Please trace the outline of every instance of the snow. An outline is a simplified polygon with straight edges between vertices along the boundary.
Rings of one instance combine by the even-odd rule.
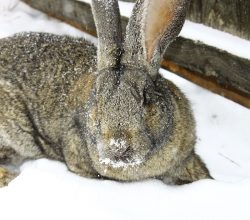
[[[44,14],[37,11],[31,8],[18,0],[0,0],[0,38],[6,37],[14,34],[15,33],[28,31],[41,32],[46,32],[63,35],[68,35],[70,34],[77,37],[84,37],[94,43],[97,43],[97,40],[93,37],[85,33],[84,33],[73,27],[57,20],[49,18]],[[15,2],[19,4],[15,7],[13,7],[14,3]]]
[[[212,175],[217,180],[204,180],[181,186],[168,186],[157,180],[150,180],[132,183],[122,183],[106,180],[96,180],[80,177],[68,171],[65,165],[59,162],[44,159],[26,162],[21,168],[22,172],[9,186],[0,189],[0,218],[5,220],[24,219],[28,220],[63,219],[92,219],[125,220],[152,219],[163,220],[167,219],[182,220],[219,220],[223,219],[232,220],[238,219],[243,220],[250,220],[250,137],[249,133],[250,115],[250,110],[201,88],[165,70],[160,70],[164,77],[170,79],[182,89],[191,101],[197,123],[198,142],[196,149],[206,163]],[[0,0],[0,37],[10,36],[14,33],[22,31],[43,31],[61,34],[69,34],[75,36],[86,36],[83,33],[71,27],[56,20],[49,18],[41,13],[17,1],[17,7],[12,6],[7,4],[8,0]],[[220,38],[222,42],[225,38]]]
[[[119,161],[115,162],[108,158],[104,158],[100,160],[100,163],[104,165],[110,165],[114,168],[121,168],[125,169],[129,166],[132,167],[136,167],[136,166],[141,164],[142,162],[142,160],[138,158],[128,163],[126,161],[126,163],[122,161]]]
[[[131,16],[134,5],[134,3],[119,1],[119,5],[121,12],[120,12],[122,16],[126,17],[130,17]]]
[[[131,16],[134,5],[134,3],[119,1],[119,4],[121,16],[128,17],[130,17]],[[86,3],[91,4],[92,0],[75,0],[77,1]]]
[[[185,38],[190,39],[197,41],[203,42],[207,45],[222,49],[234,55],[248,59],[250,59],[250,41],[232,35],[228,33],[217,30],[210,27],[205,26],[205,25],[192,22],[191,22],[187,20],[185,23],[180,35],[181,36]]]
[[[18,0],[6,0],[8,1],[4,0],[0,0],[0,12],[13,9],[17,4],[18,2]]]
[[[113,137],[110,141],[110,145],[113,145],[118,148],[124,148],[125,144],[126,146],[126,141],[121,139],[113,139]]]
[[[135,167],[143,163],[143,160],[141,158],[137,157],[132,158],[128,161],[126,161],[126,163],[123,161],[117,161],[115,162],[108,158],[103,148],[104,148],[102,141],[98,141],[97,146],[98,151],[99,155],[99,162],[104,165],[110,165],[114,168],[121,168],[126,169],[128,166]],[[111,146],[118,151],[123,152],[126,150],[126,141],[121,139],[112,139],[114,138],[110,139],[109,145]]]

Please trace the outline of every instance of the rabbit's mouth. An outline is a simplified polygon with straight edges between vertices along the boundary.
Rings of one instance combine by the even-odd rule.
[[[143,160],[139,158],[135,158],[131,160],[126,160],[126,161],[119,159],[121,160],[112,160],[108,158],[100,158],[100,162],[103,166],[104,165],[114,168],[121,168],[125,169],[129,167],[135,167],[140,165],[141,163],[142,165]]]
[[[109,142],[109,147],[111,148],[105,149],[103,145],[100,142],[98,147],[99,161],[102,166],[119,169],[120,168],[127,169],[125,168],[132,167],[136,167],[142,164],[143,160],[142,155],[138,156],[130,146],[125,141],[117,139],[111,139]]]

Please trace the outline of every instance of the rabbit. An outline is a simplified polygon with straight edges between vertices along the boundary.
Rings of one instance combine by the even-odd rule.
[[[0,185],[5,186],[18,175],[20,171],[14,171],[11,167],[19,167],[25,160],[44,158],[61,161],[66,164],[69,170],[84,177],[107,179],[127,182],[143,180],[149,178],[156,178],[168,184],[183,184],[206,178],[212,178],[206,166],[195,152],[194,148],[196,140],[195,123],[190,104],[182,92],[171,82],[163,78],[158,72],[162,56],[170,43],[177,37],[184,23],[186,10],[189,4],[189,0],[138,0],[134,8],[125,33],[122,32],[119,9],[117,0],[92,0],[92,8],[98,36],[98,48],[86,40],[65,36],[61,36],[45,33],[22,33],[0,40]]]

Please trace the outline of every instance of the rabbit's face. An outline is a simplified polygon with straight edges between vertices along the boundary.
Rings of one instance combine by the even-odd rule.
[[[110,178],[118,178],[126,180],[130,174],[128,173],[133,172],[131,175],[135,176],[135,172],[140,169],[145,161],[149,159],[156,149],[160,148],[169,136],[169,132],[172,121],[172,112],[169,108],[169,104],[160,91],[156,90],[156,86],[147,74],[136,71],[127,70],[121,74],[114,71],[100,74],[97,80],[95,100],[93,105],[90,109],[88,116],[88,127],[90,134],[91,140],[88,145],[91,147],[90,152],[92,158],[95,164],[96,168],[101,174]]]

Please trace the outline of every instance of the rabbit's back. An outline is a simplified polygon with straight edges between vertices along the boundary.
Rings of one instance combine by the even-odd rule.
[[[0,98],[0,105],[5,106],[0,116],[3,120],[0,124],[3,130],[7,131],[17,143],[26,141],[22,137],[18,138],[20,128],[25,131],[30,132],[33,136],[41,138],[39,141],[45,154],[55,158],[60,159],[61,149],[59,149],[63,143],[62,137],[67,137],[71,132],[71,139],[73,139],[73,135],[71,130],[75,114],[80,111],[83,114],[86,102],[93,86],[95,80],[96,58],[96,50],[95,46],[83,39],[78,39],[50,34],[42,33],[22,33],[9,38],[0,39],[0,93],[2,94]],[[12,125],[9,125],[10,120]]]
[[[60,91],[67,90],[67,86],[87,72],[94,72],[96,63],[96,48],[89,42],[83,39],[72,38],[67,36],[61,36],[44,33],[21,33],[8,38],[0,39],[0,78],[6,80],[13,84],[22,84],[24,87],[32,89],[33,93],[47,86],[51,86],[51,89],[62,90]]]
[[[2,82],[9,83],[15,88],[18,88],[25,95],[25,99],[45,109],[50,109],[59,105],[63,107],[67,101],[70,92],[77,89],[75,87],[79,80],[83,83],[87,80],[88,82],[89,75],[94,75],[96,63],[96,47],[83,39],[76,39],[65,36],[59,36],[51,34],[41,33],[24,33],[22,34],[18,34],[12,37],[3,39],[0,40],[0,78]],[[85,89],[83,85],[81,89]]]

